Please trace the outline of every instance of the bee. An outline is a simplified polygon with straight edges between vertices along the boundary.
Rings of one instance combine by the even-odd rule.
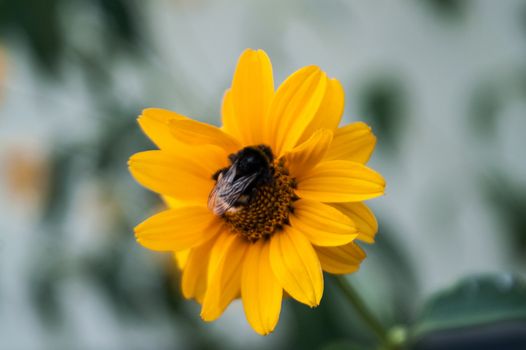
[[[257,187],[263,184],[272,182],[274,170],[272,166],[273,162],[273,155],[271,150],[268,146],[262,145],[245,147],[237,153],[229,155],[231,165],[216,172],[213,177],[216,183],[209,196],[208,201],[208,208],[216,215],[220,216],[226,213],[233,213],[249,203],[257,189]]]

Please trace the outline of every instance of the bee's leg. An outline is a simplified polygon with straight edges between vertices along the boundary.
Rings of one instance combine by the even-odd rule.
[[[222,168],[217,171],[212,175],[212,179],[216,181],[218,180],[220,174],[229,169],[227,168]]]
[[[233,153],[229,155],[228,154],[228,158],[232,164],[237,160],[239,156],[238,156],[240,152],[236,153]]]
[[[234,206],[239,206],[248,204],[249,201],[251,197],[250,196],[245,194],[246,195],[241,195],[236,201]]]

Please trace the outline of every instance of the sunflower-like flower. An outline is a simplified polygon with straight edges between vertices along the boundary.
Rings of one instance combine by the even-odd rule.
[[[293,73],[275,91],[271,62],[264,51],[248,49],[240,56],[231,86],[223,98],[221,128],[195,121],[174,112],[160,109],[145,109],[137,122],[159,149],[135,154],[129,160],[130,171],[139,183],[164,197],[170,209],[149,218],[135,228],[137,242],[152,250],[173,252],[182,271],[182,292],[184,297],[196,299],[202,306],[201,317],[206,321],[216,320],[234,299],[241,297],[248,322],[258,334],[265,335],[273,331],[278,321],[284,293],[313,308],[320,303],[324,288],[323,271],[334,274],[347,274],[357,270],[366,254],[354,241],[374,242],[377,225],[373,213],[361,202],[384,194],[385,182],[381,175],[365,166],[374,148],[376,140],[369,127],[361,121],[339,128],[344,106],[344,93],[341,84],[315,66],[307,66]]]

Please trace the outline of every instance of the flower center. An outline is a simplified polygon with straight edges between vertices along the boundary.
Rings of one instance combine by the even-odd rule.
[[[288,218],[293,209],[293,202],[299,198],[294,194],[295,180],[291,177],[282,160],[274,160],[269,147],[265,146],[255,146],[245,148],[236,154],[229,156],[232,163],[230,167],[220,170],[216,175],[216,186],[210,195],[209,208],[212,202],[217,206],[227,208],[222,210],[211,208],[216,214],[220,215],[233,232],[241,235],[250,242],[254,242],[260,239],[269,237],[289,223]]]

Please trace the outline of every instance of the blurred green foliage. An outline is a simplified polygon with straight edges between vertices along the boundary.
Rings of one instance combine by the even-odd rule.
[[[526,341],[526,281],[523,277],[509,274],[495,274],[497,275],[471,276],[461,281],[450,289],[438,293],[427,301],[412,328],[411,336],[414,347],[418,349],[436,349],[440,348],[455,349],[462,349],[465,345],[479,349],[522,349]],[[491,332],[492,328],[507,330],[507,332]],[[436,334],[441,334],[442,339],[436,340]],[[467,333],[464,337],[458,337],[461,332]],[[436,346],[437,341],[442,347]]]
[[[387,76],[378,76],[378,78],[372,79],[368,82],[360,93],[359,104],[360,115],[368,121],[371,125],[378,137],[378,147],[381,147],[383,151],[390,153],[396,153],[398,147],[397,142],[403,137],[402,132],[405,128],[407,121],[408,110],[404,87],[398,79]]]
[[[450,289],[439,293],[426,302],[423,309],[415,322],[412,336],[416,338],[423,337],[427,333],[444,330],[467,327],[474,327],[497,322],[522,320],[526,322],[526,282],[523,278],[509,274],[500,274],[496,275],[476,276],[467,277]]]
[[[437,14],[448,20],[461,20],[465,14],[469,7],[471,0],[425,0],[421,1],[417,1],[417,2],[427,6],[430,11],[434,14]]]
[[[526,259],[526,190],[520,186],[505,178],[505,176],[497,173],[492,177],[488,177],[483,179],[485,194],[488,200],[493,206],[497,215],[499,215],[503,224],[508,229],[504,232],[510,236],[510,250],[515,253],[516,257],[523,260]]]
[[[471,124],[474,126],[472,130],[487,137],[493,137],[497,124],[498,113],[502,107],[502,100],[499,94],[499,88],[492,84],[481,84],[476,90],[472,97],[470,114]]]
[[[59,73],[60,64],[65,55],[72,53],[72,47],[67,35],[68,29],[64,26],[67,22],[64,17],[68,14],[63,10],[67,6],[74,8],[86,5],[94,6],[95,10],[100,12],[103,26],[103,35],[98,39],[112,52],[116,50],[129,49],[136,47],[134,43],[138,40],[138,30],[136,26],[138,18],[134,1],[120,0],[48,0],[44,1],[36,0],[0,0],[0,37],[13,36],[26,45],[33,55],[35,62],[45,72],[52,75]]]
[[[0,1],[0,29],[3,35],[10,34],[19,36],[20,40],[26,43],[26,44],[33,54],[37,63],[42,67],[49,71],[54,71],[58,68],[59,60],[63,53],[65,42],[64,31],[60,24],[60,13],[62,0],[51,0],[47,1],[29,0],[14,1],[6,0]]]

